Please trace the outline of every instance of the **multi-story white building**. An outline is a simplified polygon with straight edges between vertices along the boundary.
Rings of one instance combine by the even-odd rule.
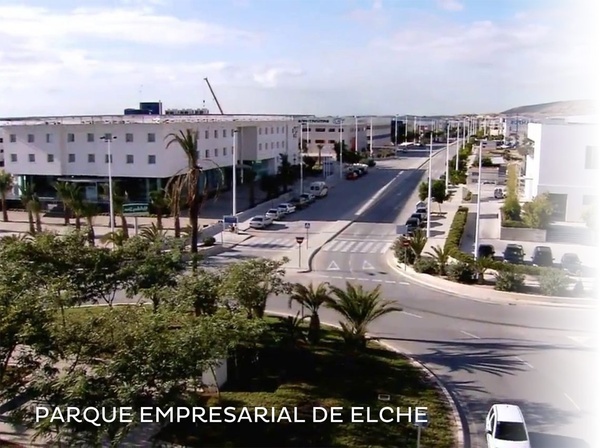
[[[88,200],[104,201],[100,186],[108,181],[108,144],[103,137],[108,137],[112,156],[111,169],[113,178],[125,184],[130,200],[146,200],[150,191],[165,186],[167,180],[187,166],[187,161],[182,150],[175,145],[166,148],[171,134],[190,129],[198,132],[199,163],[205,171],[207,184],[213,189],[220,177],[217,167],[223,168],[227,184],[231,182],[234,140],[238,162],[251,166],[259,174],[276,172],[280,162],[279,154],[287,154],[290,162],[296,163],[298,148],[297,122],[292,116],[228,115],[166,116],[133,115],[129,116],[73,117],[20,119],[0,123],[0,138],[4,141],[5,170],[15,176],[17,186],[13,194],[18,194],[18,186],[30,181],[34,183],[40,196],[52,198],[55,194],[53,185],[58,179],[81,183]]]
[[[528,124],[533,121],[531,118],[520,116],[507,116],[502,118],[502,123],[501,132],[505,139],[514,138],[521,139],[527,135],[528,131]]]
[[[389,145],[391,137],[391,122],[389,117],[351,117],[300,117],[297,122],[302,129],[302,138],[306,143],[307,153],[312,154],[319,152],[320,147],[323,154],[332,152],[334,144],[340,142],[340,135],[347,148],[352,151],[368,150],[371,140],[371,131],[373,135],[372,141],[374,149],[379,146]]]
[[[566,120],[561,123],[553,122],[529,123],[527,137],[533,141],[533,149],[526,158],[524,198],[527,201],[542,193],[549,193],[555,209],[555,221],[581,222],[583,214],[588,207],[598,203],[598,178],[600,174],[600,140],[597,130],[597,124],[589,123],[577,123]]]

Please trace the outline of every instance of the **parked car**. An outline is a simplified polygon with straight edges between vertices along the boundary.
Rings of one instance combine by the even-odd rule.
[[[554,260],[551,248],[547,246],[535,246],[532,257],[532,264],[537,266],[546,267],[552,267],[554,264]]]
[[[277,209],[282,211],[285,215],[293,213],[296,211],[296,207],[293,205],[289,203],[283,203],[279,205],[278,205]]]
[[[485,424],[486,430],[486,439],[488,448],[531,448],[529,436],[522,411],[518,406],[507,404],[494,404],[491,408],[487,415]]]
[[[290,204],[296,207],[296,209],[300,209],[304,208],[308,206],[308,202],[301,197],[294,197],[288,201]]]
[[[421,214],[415,213],[413,213],[410,217],[409,219],[416,219],[418,223],[419,228],[420,227],[425,224],[425,222],[422,218]]]
[[[501,188],[496,188],[494,191],[494,198],[497,199],[504,199],[506,196],[505,191]]]
[[[418,219],[414,218],[409,218],[406,222],[407,231],[408,235],[412,235],[413,234],[415,230],[419,228],[419,223]]]
[[[265,214],[265,216],[273,220],[277,220],[281,219],[284,215],[284,214],[280,209],[274,208],[273,209],[269,209]]]
[[[576,253],[565,253],[561,258],[561,268],[568,272],[569,274],[576,275],[580,275],[581,271],[582,262],[581,261]]]
[[[327,196],[328,192],[328,187],[326,183],[322,181],[315,181],[317,182],[312,182],[309,187],[309,192],[313,194],[316,198],[321,198]]]
[[[266,216],[254,216],[250,221],[250,227],[254,229],[263,229],[269,226],[273,223],[272,219]]]
[[[420,215],[421,217],[421,221],[427,222],[427,216],[428,214],[427,209],[426,207],[422,207],[416,209],[415,213]]]
[[[478,250],[477,254],[478,258],[482,258],[487,257],[494,258],[495,254],[495,249],[493,245],[489,244],[480,244],[478,248]]]
[[[314,202],[316,198],[315,197],[313,194],[309,193],[304,193],[300,195],[300,199],[304,199],[305,202],[310,204],[310,203]]]
[[[345,176],[347,180],[354,180],[358,178],[360,176],[353,170],[349,170],[346,174],[346,176]]]
[[[522,246],[517,244],[511,244],[513,243],[507,245],[504,251],[503,256],[503,261],[508,263],[517,264],[522,264],[524,261],[525,254]]]

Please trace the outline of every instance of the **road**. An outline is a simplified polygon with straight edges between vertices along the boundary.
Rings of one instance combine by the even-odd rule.
[[[312,281],[328,281],[339,286],[348,281],[371,287],[381,285],[384,297],[400,302],[404,309],[403,313],[387,316],[373,326],[372,332],[396,347],[407,351],[434,371],[458,400],[463,417],[468,422],[469,432],[466,438],[466,447],[485,447],[484,418],[492,403],[503,402],[516,403],[523,408],[535,447],[570,448],[584,446],[597,446],[594,439],[597,403],[594,375],[597,371],[591,364],[597,343],[595,313],[588,310],[493,304],[449,296],[411,283],[390,270],[385,260],[385,250],[394,239],[396,223],[403,223],[411,213],[417,200],[416,187],[420,181],[418,173],[398,181],[398,188],[392,188],[359,217],[357,221],[324,247],[313,260]],[[433,178],[443,172],[443,157],[433,163]],[[271,300],[269,308],[284,312],[286,306],[283,301]],[[335,321],[337,316],[324,314],[323,318]]]

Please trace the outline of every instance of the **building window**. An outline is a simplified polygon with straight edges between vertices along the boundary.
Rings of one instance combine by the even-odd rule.
[[[214,151],[214,157],[218,157],[218,148],[215,148]]]
[[[48,133],[46,135],[46,143],[52,143],[52,134]]]
[[[227,136],[227,130],[225,129],[223,129],[222,134],[223,134],[223,138],[226,138]]]
[[[156,141],[156,138],[155,133],[148,133],[147,137],[147,141],[150,143],[152,143]]]
[[[70,153],[69,155],[68,153],[68,163],[75,163],[76,158],[74,153]]]
[[[35,139],[34,134],[28,134],[27,139],[28,143],[34,143]]]
[[[337,142],[334,140],[329,140],[328,143],[330,144],[334,144]]]
[[[267,128],[265,128],[265,135],[268,135],[269,133],[269,129]]]
[[[227,156],[227,149],[225,146],[223,149],[223,155],[224,157]]]
[[[208,159],[210,158],[210,154],[209,150],[205,150],[205,158]]]
[[[17,154],[11,154],[10,157],[10,159],[12,163],[16,163],[18,159],[17,156]]]
[[[275,128],[271,127],[271,132],[270,130],[271,134],[274,134],[274,129]]]
[[[54,161],[54,154],[47,154],[47,162],[49,163],[53,163]]]
[[[270,143],[271,149],[274,149],[274,142],[272,142]]]
[[[326,132],[326,129],[324,128],[317,128],[316,127],[315,132]]]
[[[285,141],[282,141],[281,144],[281,148],[285,148],[286,144],[285,146]]]
[[[92,143],[90,142],[94,142],[95,138],[94,139],[94,134],[92,133],[87,133],[87,142]]]
[[[75,140],[74,134],[72,133],[68,133],[67,136],[67,142],[74,142]]]
[[[127,154],[126,157],[126,163],[129,164],[133,164],[134,162],[134,156],[130,154]]]
[[[104,139],[107,140],[112,140],[112,138],[113,138],[111,133],[107,133],[104,135]]]
[[[214,138],[218,138],[218,130],[214,130]]]
[[[10,134],[10,135],[9,139],[11,143],[16,143],[17,139],[16,138],[16,134]]]
[[[148,164],[156,164],[156,155],[148,155]]]
[[[258,148],[260,150],[262,150],[262,143],[259,143]]]
[[[327,131],[331,133],[333,132],[336,132],[336,129],[335,128],[331,128]],[[319,129],[316,130],[319,131]]]
[[[600,167],[599,147],[591,146],[587,146],[585,156],[585,169],[589,169],[596,170]]]
[[[28,154],[28,159],[30,163],[34,163],[35,161],[35,154]]]
[[[131,133],[126,133],[125,140],[128,143],[133,142],[134,138],[133,139],[133,134]]]
[[[325,144],[325,140],[321,139],[318,139],[314,141],[316,142],[314,143],[319,144]]]
[[[280,145],[279,142],[276,142],[276,147],[278,150],[280,146],[278,145]]]
[[[88,163],[95,163],[95,154],[88,154]]]
[[[109,163],[109,157],[107,153],[105,156],[105,163]],[[112,165],[113,161],[113,157],[111,153],[110,158],[110,162]]]
[[[259,135],[262,135],[262,128],[259,127],[258,130]]]
[[[233,137],[235,133],[235,130],[233,129],[231,129],[231,137]]]
[[[205,130],[205,139],[209,139],[209,131],[207,130]]]

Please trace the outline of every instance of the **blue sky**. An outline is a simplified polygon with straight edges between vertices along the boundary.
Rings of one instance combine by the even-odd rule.
[[[227,113],[399,114],[437,114],[497,112],[517,105],[590,97],[590,82],[595,71],[590,57],[591,0],[238,0],[157,0],[59,1],[0,0],[0,116],[116,113],[143,100],[162,100],[166,107],[199,107],[205,99],[210,110],[217,111],[202,78],[209,77]]]

